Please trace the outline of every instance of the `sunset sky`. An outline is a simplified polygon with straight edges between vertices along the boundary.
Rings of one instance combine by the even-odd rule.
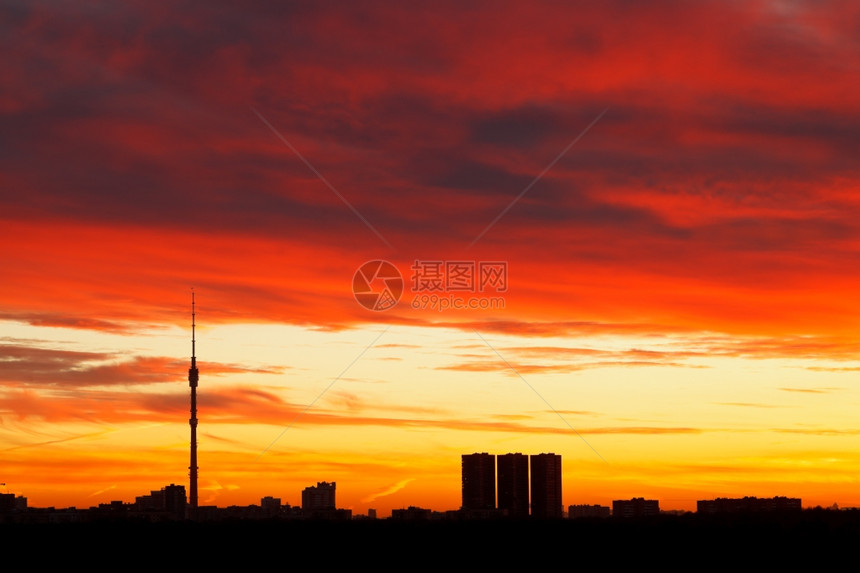
[[[191,288],[197,299],[200,504],[249,505],[269,494],[299,506],[303,487],[335,480],[338,506],[362,513],[415,505],[444,511],[460,506],[460,456],[466,452],[562,454],[564,506],[643,496],[660,500],[661,509],[695,509],[695,500],[748,495],[802,497],[804,506],[860,504],[860,4],[851,1],[367,2],[169,2],[8,2],[0,8],[0,482],[34,506],[88,507],[188,481]],[[508,288],[464,293],[477,299],[496,298],[495,308],[412,308],[428,297],[413,283],[415,262],[505,262]],[[372,260],[390,261],[403,275],[404,293],[393,309],[368,311],[353,296],[354,273]]]

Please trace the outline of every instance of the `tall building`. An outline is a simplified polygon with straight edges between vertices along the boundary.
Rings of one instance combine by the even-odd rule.
[[[164,493],[164,498],[165,510],[177,519],[184,519],[186,512],[186,494],[185,487],[182,485],[171,484],[161,489]]]
[[[494,509],[496,492],[495,487],[495,456],[487,453],[476,453],[468,455],[462,455],[462,509]]]
[[[800,511],[803,505],[800,498],[777,497],[770,498],[745,497],[740,499],[720,498],[713,500],[697,500],[697,513],[744,513],[778,511]]]
[[[593,505],[570,505],[568,508],[568,516],[570,519],[583,518],[608,518],[611,514],[611,509],[609,506]]]
[[[198,505],[198,476],[197,453],[197,413],[196,390],[198,385],[199,373],[196,363],[195,332],[195,306],[194,293],[192,289],[192,354],[188,377],[191,394],[190,415],[189,423],[191,432],[190,447],[189,486],[189,498],[188,503],[189,517],[196,520]]]
[[[281,504],[281,499],[270,496],[261,497],[260,509],[261,507],[261,513],[267,517],[275,517],[280,515],[282,505]]]
[[[497,484],[498,508],[507,511],[507,515],[511,517],[529,517],[529,469],[528,456],[520,453],[508,453],[497,457]]]
[[[612,504],[612,513],[613,517],[634,517],[659,515],[659,500],[649,500],[641,498],[633,498],[629,500],[614,500]]]
[[[563,517],[562,494],[562,467],[561,456],[551,453],[544,453],[530,456],[531,474],[531,516],[539,518],[559,518]]]
[[[17,496],[14,494],[8,493],[0,494],[0,515],[8,513],[19,512],[23,512],[27,510],[27,498],[22,496]]]
[[[171,484],[157,491],[151,491],[149,495],[137,496],[134,504],[134,510],[140,512],[156,512],[163,513],[169,516],[173,519],[180,520],[185,519],[187,510],[186,493],[185,487],[182,485]]]
[[[335,493],[336,489],[336,482],[326,483],[328,482],[318,482],[316,486],[309,486],[302,491],[302,509],[306,511],[325,510],[332,510],[336,509]]]

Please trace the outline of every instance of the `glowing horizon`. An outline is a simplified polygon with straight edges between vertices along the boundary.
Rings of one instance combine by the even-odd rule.
[[[694,509],[697,499],[744,495],[801,497],[805,506],[860,505],[860,428],[856,423],[860,302],[860,172],[857,161],[858,6],[845,2],[762,2],[477,4],[469,11],[452,2],[412,9],[386,3],[253,5],[242,11],[214,1],[205,12],[183,7],[20,5],[1,26],[18,56],[1,65],[0,239],[0,446],[6,462],[0,480],[35,506],[90,506],[188,482],[190,289],[197,293],[200,505],[250,505],[268,494],[298,506],[302,489],[319,481],[336,481],[338,505],[360,513],[416,505],[445,511],[460,505],[460,455],[553,452],[562,455],[564,506],[652,496],[666,509]],[[434,293],[503,300],[501,308],[413,309],[416,261],[505,263],[506,288]],[[380,313],[366,309],[353,294],[356,270],[371,260],[387,260],[403,275],[404,291],[397,305]]]

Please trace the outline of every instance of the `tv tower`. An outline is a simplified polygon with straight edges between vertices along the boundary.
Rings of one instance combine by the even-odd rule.
[[[192,290],[192,355],[188,378],[191,391],[190,418],[189,422],[191,431],[189,476],[190,480],[189,489],[189,514],[192,519],[196,519],[197,515],[198,501],[198,493],[197,486],[198,476],[197,453],[197,438],[196,433],[198,421],[197,418],[196,389],[198,385],[199,374],[196,363],[195,334],[195,302],[193,288]]]

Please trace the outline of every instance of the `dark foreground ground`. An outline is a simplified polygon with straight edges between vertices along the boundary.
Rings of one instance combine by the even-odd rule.
[[[388,520],[340,522],[282,521],[239,521],[212,523],[170,522],[163,523],[109,522],[74,524],[0,524],[0,542],[4,548],[0,566],[10,563],[10,556],[24,556],[24,564],[9,570],[29,570],[28,564],[77,566],[85,563],[89,570],[140,568],[160,564],[220,571],[225,567],[242,569],[326,569],[337,567],[415,570],[507,569],[522,564],[529,570],[547,567],[564,570],[599,567],[614,570],[621,565],[659,564],[664,569],[704,570],[759,564],[772,571],[772,564],[789,564],[816,563],[815,570],[847,558],[852,571],[860,559],[860,511],[806,510],[789,514],[764,514],[707,516],[692,514],[633,519],[587,519],[548,521],[397,522]]]

